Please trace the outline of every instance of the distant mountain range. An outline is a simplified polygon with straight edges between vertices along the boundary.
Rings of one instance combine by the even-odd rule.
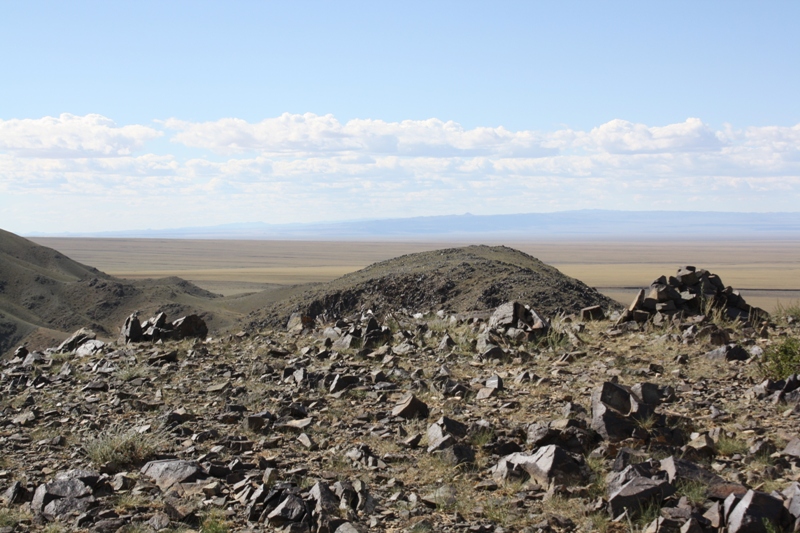
[[[248,223],[225,224],[216,226],[79,233],[36,233],[28,236],[130,238],[210,239],[352,240],[417,238],[422,239],[467,239],[476,237],[513,239],[612,238],[652,238],[687,239],[713,237],[728,238],[800,238],[800,212],[756,213],[682,211],[633,211],[577,210],[559,212],[498,215],[452,215],[387,219],[374,219],[328,222],[288,224]]]

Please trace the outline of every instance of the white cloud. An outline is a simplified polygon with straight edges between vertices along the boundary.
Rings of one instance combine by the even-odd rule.
[[[653,126],[615,120],[587,131],[564,129],[547,132],[511,131],[501,127],[467,129],[456,123],[436,120],[390,122],[363,119],[340,123],[333,115],[284,115],[253,124],[236,118],[197,123],[171,119],[160,123],[164,130],[138,125],[118,127],[110,119],[97,115],[0,121],[0,196],[26,207],[22,218],[0,208],[0,226],[12,229],[26,219],[32,231],[80,230],[61,226],[77,210],[118,213],[97,218],[108,228],[171,227],[253,220],[288,222],[438,214],[470,211],[476,214],[588,208],[636,209],[795,210],[800,203],[800,126],[714,129],[694,117],[673,125]],[[160,142],[155,150],[146,143],[165,133],[181,147]]]
[[[119,127],[111,120],[101,115],[95,114],[80,116],[65,113],[57,117],[46,117],[38,119],[20,119],[0,120],[0,151],[5,151],[20,157],[66,158],[75,157],[108,157],[129,155],[135,150],[142,148],[145,142],[164,134],[152,128],[140,125],[131,125]]]
[[[223,154],[236,154],[250,152],[273,154],[310,154],[344,152],[356,152],[368,154],[394,154],[408,156],[430,156],[443,157],[489,155],[533,155],[554,153],[553,149],[543,145],[544,137],[530,131],[512,132],[502,127],[466,130],[455,122],[436,119],[396,122],[356,119],[342,124],[331,115],[320,116],[310,113],[301,115],[285,113],[279,117],[266,119],[255,124],[239,119],[227,118],[211,122],[195,123],[172,119],[163,122],[165,128],[177,131],[172,140],[190,147],[206,149]]]

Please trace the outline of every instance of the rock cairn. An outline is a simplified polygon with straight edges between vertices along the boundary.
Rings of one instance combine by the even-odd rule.
[[[662,276],[652,282],[649,288],[640,290],[632,302],[619,318],[618,323],[633,321],[640,323],[651,321],[656,325],[664,323],[675,317],[687,317],[710,313],[716,311],[721,313],[728,321],[755,322],[768,315],[764,310],[748,305],[739,292],[729,286],[725,286],[719,276],[693,266],[684,266],[679,268],[675,276]]]

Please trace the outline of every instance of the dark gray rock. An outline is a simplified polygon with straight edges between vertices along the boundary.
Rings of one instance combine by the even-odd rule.
[[[393,409],[391,413],[393,417],[397,417],[407,419],[423,419],[427,418],[429,414],[429,410],[427,405],[412,394],[407,394]]]
[[[586,321],[601,320],[605,320],[605,314],[601,306],[597,305],[596,306],[592,306],[581,309],[580,315],[582,320]]]
[[[750,354],[742,347],[736,344],[727,344],[706,353],[705,356],[712,359],[723,359],[729,361],[737,360],[744,361],[750,358]]]
[[[197,315],[193,314],[178,319],[171,323],[171,328],[174,339],[199,338],[204,339],[208,333],[208,328],[204,320]]]
[[[771,523],[774,528],[779,531],[788,526],[790,521],[788,511],[784,508],[782,500],[765,493],[749,490],[735,506],[730,513],[727,520],[727,533],[765,533],[769,531],[765,522]]]
[[[276,527],[281,527],[286,525],[291,522],[300,522],[305,514],[306,508],[302,499],[294,495],[289,495],[272,511],[268,514],[267,518],[271,526]]]
[[[612,517],[617,517],[627,510],[630,516],[638,516],[647,505],[652,502],[659,504],[668,496],[674,493],[675,489],[668,481],[639,476],[627,482],[609,496],[608,503],[610,513]]]
[[[546,486],[553,482],[566,485],[579,483],[585,480],[587,476],[581,456],[571,454],[559,446],[555,445],[549,445],[541,448],[532,455],[520,453],[511,454],[501,459],[506,463],[520,467],[537,483]],[[508,466],[504,464],[504,469],[508,470]]]

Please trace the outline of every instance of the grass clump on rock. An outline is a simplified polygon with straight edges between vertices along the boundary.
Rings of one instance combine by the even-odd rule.
[[[759,364],[760,369],[764,377],[776,380],[784,379],[793,374],[800,372],[800,341],[796,338],[787,336],[779,344],[769,347],[765,352]]]
[[[142,464],[152,458],[162,443],[162,435],[142,434],[130,429],[114,426],[105,431],[84,445],[84,450],[89,459],[96,465],[106,465],[119,468]]]

